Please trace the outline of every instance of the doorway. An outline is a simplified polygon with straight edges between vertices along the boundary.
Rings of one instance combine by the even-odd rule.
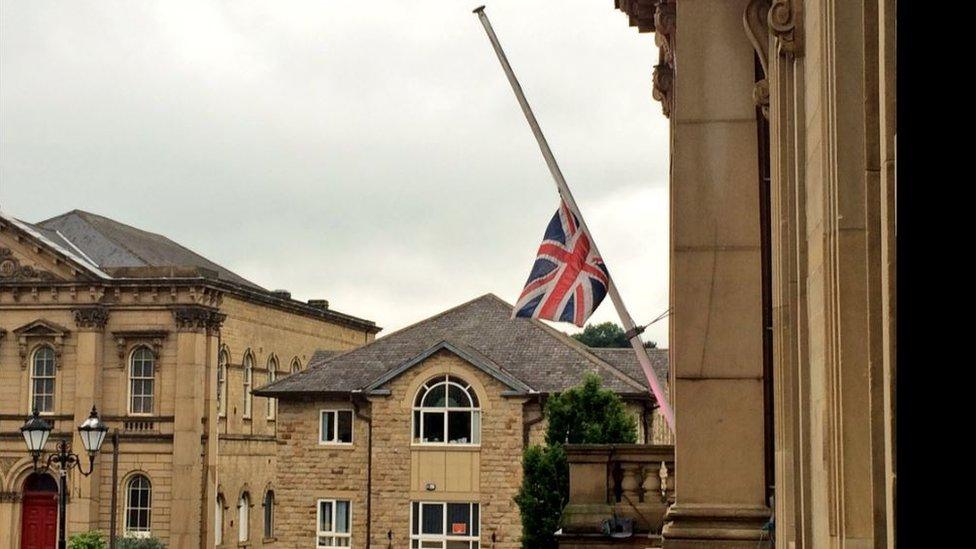
[[[21,536],[21,549],[49,549],[56,547],[58,511],[58,489],[56,480],[51,475],[34,473],[25,480],[23,490]]]

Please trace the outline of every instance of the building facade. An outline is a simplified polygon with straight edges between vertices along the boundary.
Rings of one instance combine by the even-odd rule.
[[[894,404],[896,300],[896,124],[895,1],[889,0],[616,0],[615,4],[641,32],[652,32],[659,49],[652,90],[670,121],[671,145],[671,366],[676,424],[677,492],[664,529],[664,547],[752,547],[773,537],[778,547],[893,547],[895,528]]]
[[[0,218],[0,548],[50,547],[57,515],[56,492],[47,473],[35,474],[19,429],[34,406],[54,428],[47,449],[57,440],[70,439],[76,452],[81,449],[76,430],[93,405],[119,437],[117,471],[113,476],[113,443],[109,435],[89,477],[70,472],[67,523],[69,534],[96,529],[108,532],[114,520],[118,535],[155,536],[171,547],[261,547],[276,540],[276,438],[279,411],[273,399],[251,395],[251,389],[305,368],[316,349],[347,350],[371,341],[379,329],[374,323],[329,309],[324,299],[301,303],[282,291],[268,291],[163,237],[86,212],[75,211],[37,224],[26,223],[4,214]]]
[[[279,508],[278,537],[287,547],[464,548],[491,547],[500,549],[520,547],[521,519],[514,499],[522,478],[521,456],[526,445],[543,442],[545,426],[542,410],[547,396],[579,384],[585,372],[597,372],[605,385],[621,395],[638,424],[638,442],[670,442],[654,438],[663,423],[632,350],[591,349],[535,320],[510,318],[513,307],[490,293],[344,354],[318,353],[307,370],[257,390],[255,394],[276,398],[279,402],[277,497]],[[650,350],[660,379],[667,378],[667,350]]]

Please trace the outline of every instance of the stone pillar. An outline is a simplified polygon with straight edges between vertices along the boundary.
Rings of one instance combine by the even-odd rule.
[[[676,10],[668,42],[674,64],[671,88],[662,94],[670,103],[672,131],[671,213],[671,361],[676,422],[676,503],[669,509],[663,533],[665,548],[755,547],[771,514],[765,502],[762,319],[760,208],[756,108],[752,100],[755,77],[755,52],[742,28],[746,0],[684,0],[672,6]]]
[[[72,442],[72,450],[83,460],[82,467],[88,468],[88,459],[76,428],[89,416],[93,405],[98,406],[100,413],[105,413],[100,401],[102,371],[104,359],[104,329],[109,317],[107,309],[99,306],[77,309],[73,311],[77,329],[77,336],[75,367],[75,393],[73,413],[74,420],[71,426],[74,431]],[[92,474],[87,477],[74,470],[70,473],[69,486],[70,493],[67,530],[69,534],[87,531],[97,527],[98,516],[100,476],[104,473],[111,473],[102,471],[105,461],[98,458]]]
[[[220,327],[226,315],[219,313],[213,313],[208,323],[207,334],[207,350],[206,387],[204,397],[206,414],[204,425],[206,436],[204,447],[204,461],[205,465],[201,525],[200,548],[207,549],[214,547],[215,539],[215,516],[217,489],[219,481],[218,473],[219,453],[219,426],[216,393],[217,366],[220,341]]]
[[[201,530],[205,520],[203,506],[207,500],[204,496],[206,455],[204,448],[206,393],[208,386],[208,363],[213,350],[209,333],[216,311],[199,305],[174,308],[174,315],[177,329],[176,346],[176,359],[175,408],[173,446],[170,547],[202,547]]]

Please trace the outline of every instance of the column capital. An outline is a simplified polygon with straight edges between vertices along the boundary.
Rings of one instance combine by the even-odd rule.
[[[226,318],[226,314],[221,313],[215,308],[196,305],[174,307],[173,313],[177,328],[181,331],[193,331],[206,330],[209,332],[217,332]]]
[[[78,308],[72,311],[76,325],[79,330],[88,330],[95,331],[104,329],[107,323],[109,316],[109,310],[102,306],[92,306],[88,307]]]

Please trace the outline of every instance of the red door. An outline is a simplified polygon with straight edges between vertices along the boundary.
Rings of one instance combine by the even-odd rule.
[[[21,549],[56,549],[58,507],[56,485],[49,476],[43,474],[46,479],[30,478],[25,483],[22,504]],[[30,475],[36,477],[42,475]]]

